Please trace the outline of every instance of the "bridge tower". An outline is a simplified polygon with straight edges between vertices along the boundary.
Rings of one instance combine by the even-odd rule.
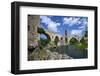
[[[28,47],[37,46],[38,44],[38,40],[39,38],[38,33],[37,30],[38,32],[38,27],[40,24],[40,16],[34,15],[28,15]]]
[[[66,34],[68,34],[66,29],[65,31],[65,45],[68,41],[68,35]]]

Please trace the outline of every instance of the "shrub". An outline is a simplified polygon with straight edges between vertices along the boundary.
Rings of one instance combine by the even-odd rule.
[[[70,45],[71,43],[73,45],[78,43],[78,40],[76,38],[72,38],[70,41]]]

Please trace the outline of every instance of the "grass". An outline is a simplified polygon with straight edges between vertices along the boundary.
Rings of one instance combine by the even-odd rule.
[[[76,47],[80,49],[84,49],[88,47],[87,46],[86,44],[79,43],[74,45],[76,46]]]

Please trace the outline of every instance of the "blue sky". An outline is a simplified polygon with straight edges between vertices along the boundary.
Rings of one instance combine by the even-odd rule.
[[[74,35],[83,36],[85,31],[87,30],[88,24],[88,17],[73,16],[40,16],[40,27],[41,27],[51,32],[57,33],[61,35],[64,35],[64,31],[67,30],[68,35],[73,36]]]

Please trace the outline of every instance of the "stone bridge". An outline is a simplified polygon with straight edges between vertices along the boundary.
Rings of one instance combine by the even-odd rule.
[[[54,41],[56,37],[60,40],[65,40],[65,37],[59,34],[52,32],[50,32],[46,30],[45,31],[50,37],[51,41]]]
[[[35,15],[29,15],[28,18],[28,46],[31,46],[31,43],[33,46],[33,42],[38,42],[39,38],[39,33],[37,32],[38,30],[39,25],[40,27],[40,17]],[[71,37],[67,36],[63,36],[59,34],[47,31],[46,29],[45,31],[50,37],[51,41],[54,41],[56,37],[59,39],[60,42],[61,40],[65,42],[65,38],[67,38],[67,44],[69,44]],[[80,39],[76,37],[77,40],[80,41]]]
[[[59,34],[47,31],[46,29],[45,31],[50,37],[51,41],[54,41],[57,36],[60,42],[60,40],[63,40],[65,43],[65,38],[67,38],[67,44],[69,44],[71,39],[74,38],[80,42],[81,38],[77,36],[73,36],[73,37],[63,35],[63,36]]]

